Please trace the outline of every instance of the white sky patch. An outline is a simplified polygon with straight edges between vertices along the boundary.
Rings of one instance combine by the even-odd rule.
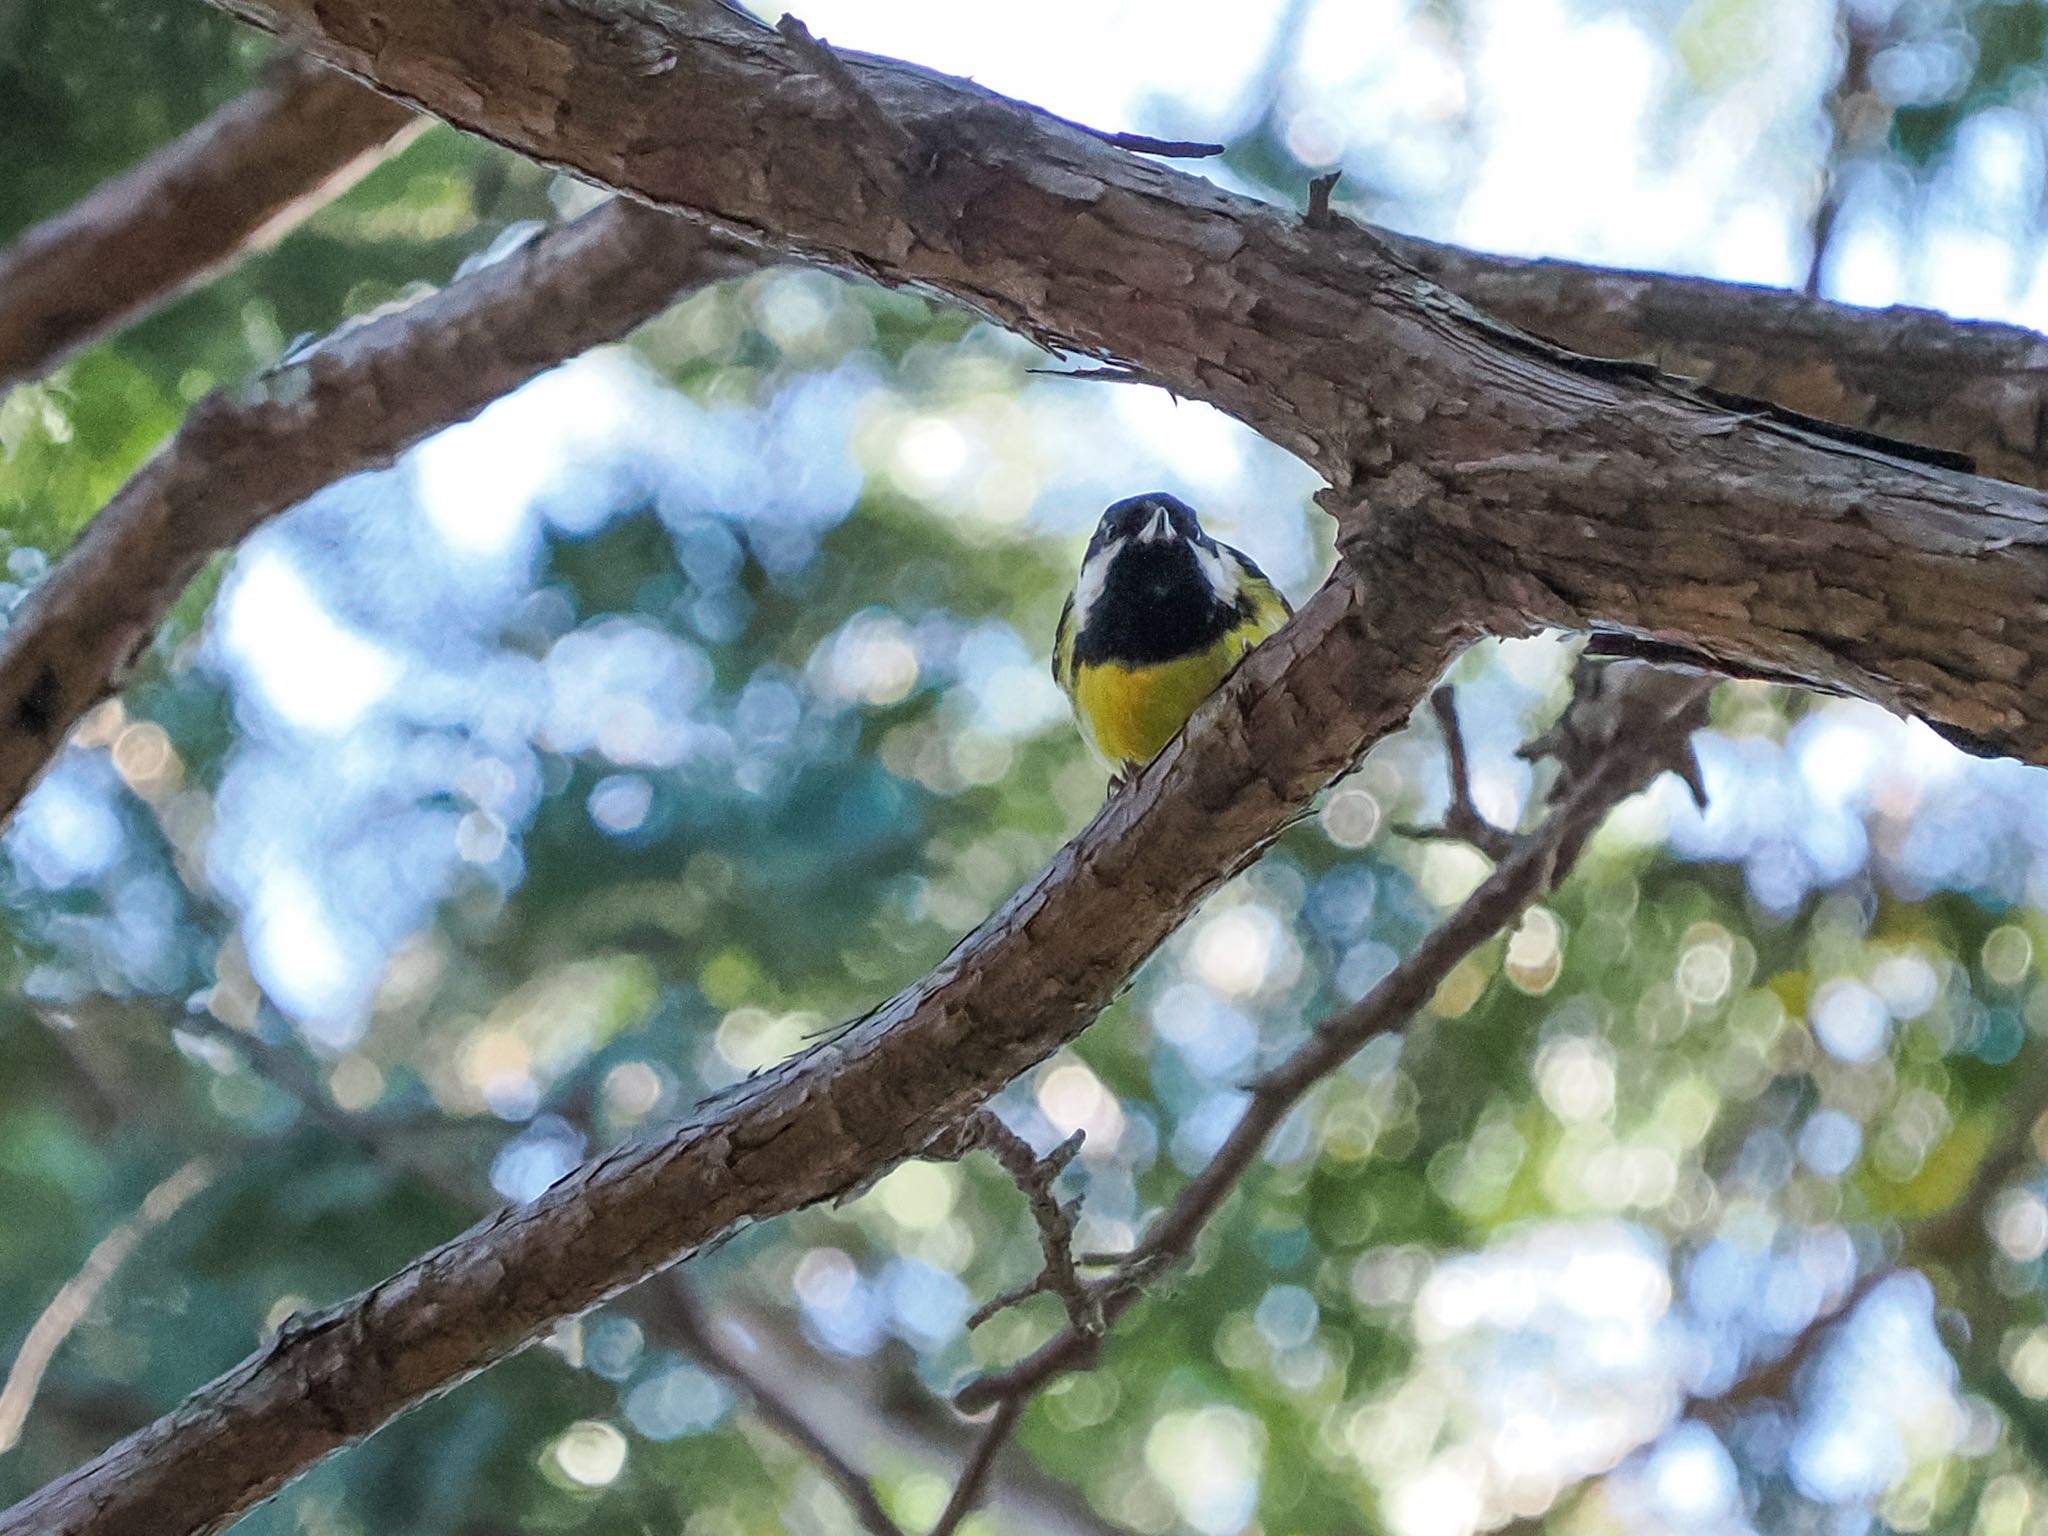
[[[1136,129],[1154,121],[1154,104],[1163,98],[1179,104],[1178,111],[1219,115],[1237,104],[1246,89],[1249,64],[1267,51],[1287,0],[1180,0],[1168,16],[1154,0],[1045,0],[1027,9],[994,9],[950,0],[814,0],[803,13],[810,29],[833,44],[917,61],[1104,129]],[[755,12],[774,22],[782,7],[756,2]]]
[[[1110,395],[1119,423],[1164,461],[1195,481],[1222,480],[1237,475],[1244,465],[1250,429],[1215,408],[1200,402],[1183,400],[1162,389],[1141,385],[1118,386]]]
[[[450,552],[470,559],[509,558],[523,553],[534,537],[533,501],[570,465],[623,434],[634,399],[645,387],[623,360],[601,351],[549,372],[493,404],[472,421],[440,432],[414,449],[408,459],[418,503]]]
[[[48,775],[23,802],[7,833],[8,850],[43,886],[53,889],[95,877],[109,869],[122,850],[122,825],[106,797],[74,776],[60,771]]]
[[[308,732],[336,734],[347,730],[390,694],[402,675],[403,665],[390,651],[336,621],[290,559],[277,545],[267,542],[249,552],[237,568],[220,603],[221,637],[268,707],[287,722]]]
[[[315,1039],[334,1050],[354,1045],[362,1030],[354,1005],[359,1001],[366,969],[343,945],[320,893],[303,871],[283,859],[271,861],[258,877],[257,899],[250,903],[244,934],[251,970],[265,992]]]

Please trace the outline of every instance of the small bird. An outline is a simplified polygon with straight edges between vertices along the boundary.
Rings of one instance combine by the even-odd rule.
[[[1287,600],[1248,556],[1204,533],[1193,510],[1170,494],[1152,493],[1119,501],[1105,511],[1088,545],[1076,585],[1058,620],[1052,664],[1053,677],[1070,700],[1083,738],[1110,770],[1113,789],[1151,760],[1250,649],[1282,626],[1292,612]]]

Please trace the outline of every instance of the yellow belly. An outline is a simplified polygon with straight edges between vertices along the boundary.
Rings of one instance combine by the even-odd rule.
[[[1085,738],[1114,774],[1125,775],[1151,761],[1242,656],[1251,637],[1234,636],[1207,652],[1158,665],[1132,668],[1112,663],[1080,666],[1075,680],[1074,705]]]

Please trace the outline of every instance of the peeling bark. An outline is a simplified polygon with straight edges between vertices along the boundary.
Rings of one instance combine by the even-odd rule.
[[[87,1465],[0,1515],[0,1536],[166,1536],[218,1530],[321,1458],[541,1336],[553,1325],[745,1226],[858,1188],[1085,1028],[1200,898],[1286,827],[1301,805],[1377,738],[1398,727],[1441,666],[1470,638],[1422,572],[1365,589],[1342,569],[1284,631],[1253,654],[1180,737],[1061,854],[919,982],[830,1039],[701,1107],[691,1124],[597,1158],[529,1205],[502,1211],[343,1306],[289,1322],[276,1342]]]
[[[216,0],[393,93],[518,150],[813,260],[950,295],[1045,343],[1118,360],[1180,393],[1213,402],[1309,460],[1326,476],[1344,550],[1368,575],[1387,556],[1426,558],[1481,582],[1497,633],[1543,624],[1619,630],[1676,644],[1740,670],[1858,694],[1926,718],[1979,749],[2048,761],[2048,507],[2035,492],[1909,462],[1698,394],[1648,369],[1582,358],[1493,321],[1424,277],[1377,233],[1333,219],[1325,228],[1116,149],[1072,125],[959,80],[852,53],[844,71],[815,72],[800,49],[711,0],[619,0]],[[877,110],[900,131],[874,131]]]
[[[752,250],[628,202],[613,203],[404,310],[332,337],[306,357],[261,377],[238,397],[215,393],[196,406],[176,436],[100,512],[0,636],[0,818],[11,813],[79,717],[111,690],[208,556],[235,545],[266,520],[338,478],[385,465],[425,434],[473,414],[521,382],[589,348],[623,335],[686,289],[756,267]]]
[[[429,120],[323,66],[292,59],[265,80],[123,175],[105,183],[72,209],[28,231],[0,254],[0,391],[53,365],[213,276],[251,250],[263,248],[360,179],[380,158],[402,146]]]

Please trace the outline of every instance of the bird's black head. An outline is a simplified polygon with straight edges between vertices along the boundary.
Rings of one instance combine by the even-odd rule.
[[[1164,541],[1191,543],[1203,538],[1195,512],[1178,498],[1162,491],[1126,498],[1113,504],[1103,513],[1088,548],[1088,554],[1094,555],[1115,541],[1123,541],[1126,547],[1158,544]]]
[[[1116,662],[1128,665],[1152,665],[1194,653],[1219,639],[1241,619],[1236,568],[1202,530],[1193,509],[1167,493],[1151,493],[1116,502],[1103,514],[1085,556],[1072,605],[1077,657],[1084,663]]]

